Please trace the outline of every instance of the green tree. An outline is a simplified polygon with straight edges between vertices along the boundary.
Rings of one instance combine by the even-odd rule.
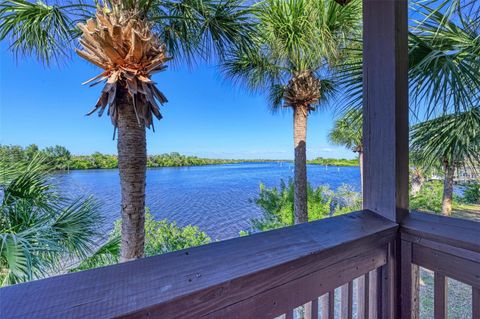
[[[43,150],[42,152],[45,156],[47,160],[48,163],[55,169],[57,169],[64,170],[69,168],[69,164],[71,157],[71,153],[65,147],[58,145],[57,145],[53,147],[48,147]]]
[[[293,114],[293,122],[295,158],[294,180],[295,186],[295,223],[308,222],[308,211],[306,161],[306,148],[307,118],[310,112],[317,110],[319,105],[327,99],[333,90],[332,82],[326,79],[331,75],[331,71],[342,57],[342,50],[353,35],[360,30],[361,12],[360,1],[352,1],[347,7],[330,0],[265,0],[256,4],[255,19],[257,31],[253,40],[254,44],[253,49],[237,48],[229,53],[223,65],[225,75],[255,91],[268,91],[269,101],[274,111],[284,107],[292,108]]]
[[[363,143],[362,130],[363,132],[362,114],[361,110],[355,109],[350,110],[339,119],[335,121],[334,126],[328,136],[330,141],[334,144],[343,146],[358,154],[359,158],[359,163],[361,178],[361,188],[363,192]]]
[[[0,278],[2,286],[23,282],[44,277],[53,272],[64,271],[62,261],[69,259],[81,259],[89,256],[96,239],[101,235],[101,227],[102,218],[99,213],[97,204],[91,199],[78,199],[70,200],[60,197],[47,182],[47,176],[48,172],[45,168],[45,159],[37,154],[30,163],[11,164],[1,166],[0,188],[3,193],[3,199],[0,205]]]
[[[122,239],[122,261],[143,257],[144,251],[144,234],[146,169],[147,161],[145,127],[153,127],[152,116],[161,118],[158,104],[164,104],[167,100],[151,79],[152,75],[166,68],[166,62],[171,59],[177,63],[192,63],[222,56],[228,46],[246,44],[251,27],[249,21],[250,9],[243,7],[241,0],[168,0],[164,1],[150,0],[131,1],[123,0],[56,2],[49,4],[42,1],[6,0],[0,4],[0,40],[10,38],[10,48],[16,53],[34,55],[47,64],[69,55],[79,36],[81,49],[77,50],[78,55],[102,69],[101,74],[86,82],[92,84],[105,83],[99,99],[90,113],[98,112],[100,116],[106,109],[118,134],[117,141],[118,159],[121,187]]]
[[[442,201],[442,214],[449,216],[452,212],[453,186],[455,170],[461,165],[467,164],[475,166],[480,156],[480,108],[476,107],[468,111],[442,116],[432,120],[417,124],[412,127],[411,138],[411,146],[412,154],[415,158],[417,162],[422,163],[427,167],[440,163],[443,167],[444,173],[444,185]]]
[[[262,209],[262,216],[251,220],[251,229],[248,231],[242,231],[240,235],[245,235],[251,232],[260,232],[292,225],[294,224],[294,184],[291,180],[287,183],[282,180],[279,187],[267,188],[262,184],[260,186],[260,191],[258,196],[251,201]],[[334,214],[340,214],[350,212],[361,208],[361,199],[358,193],[354,192],[348,187],[344,185],[338,188],[335,192],[327,186],[322,186],[314,188],[308,184],[307,190],[308,194],[309,221],[330,217]]]
[[[201,231],[195,226],[180,227],[173,223],[168,222],[167,219],[156,221],[147,209],[145,223],[145,256],[152,256],[206,244],[210,243],[211,239],[207,234]],[[121,220],[118,220],[115,224],[114,230],[112,232],[109,239],[92,254],[75,267],[70,270],[72,272],[94,268],[118,263],[120,255]]]

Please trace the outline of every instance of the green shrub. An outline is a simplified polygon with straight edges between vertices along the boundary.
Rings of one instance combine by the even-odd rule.
[[[239,233],[243,236],[251,232],[259,232],[292,225],[294,224],[294,185],[291,180],[287,183],[282,180],[279,187],[267,188],[261,183],[258,197],[251,200],[262,209],[262,217],[251,219],[251,230]],[[327,217],[334,212],[336,215],[360,209],[361,205],[361,199],[359,193],[353,191],[350,186],[343,185],[337,189],[337,192],[330,190],[328,186],[321,186],[315,189],[309,184],[307,188],[308,196],[308,209],[310,221],[321,219]]]
[[[442,199],[443,193],[443,181],[429,181],[424,183],[422,187],[418,193],[414,196],[410,196],[410,210],[418,210],[439,213],[441,212]]]
[[[166,219],[162,220],[155,220],[147,208],[145,219],[145,256],[152,256],[206,244],[211,242],[210,237],[205,233],[199,230],[197,226],[191,226],[181,227],[177,226],[175,222],[170,223]],[[121,220],[117,220],[113,229],[107,242],[100,246],[95,253],[88,258],[84,259],[79,265],[69,271],[73,272],[100,267],[118,263],[120,255]]]
[[[469,204],[480,204],[480,182],[476,181],[467,184],[465,188],[463,193],[462,202]]]

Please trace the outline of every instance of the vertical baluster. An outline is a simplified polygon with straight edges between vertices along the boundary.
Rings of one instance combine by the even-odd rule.
[[[319,300],[320,299],[316,298],[315,299],[305,305],[305,319],[318,319],[319,307]]]
[[[328,292],[320,297],[321,307],[321,319],[328,319],[328,311],[329,303]]]
[[[358,281],[358,287],[357,285],[358,293],[357,292],[358,299],[358,319],[369,319],[369,285],[370,278],[369,273],[367,273],[359,278]]]
[[[303,305],[303,319],[311,319],[312,317],[312,303],[314,303],[314,300]]]
[[[411,319],[420,319],[420,268],[418,265],[412,264],[412,290]]]
[[[472,318],[480,318],[480,288],[472,287]]]
[[[442,274],[438,272],[434,272],[434,319],[443,319],[447,318],[447,286],[448,288],[446,277]]]
[[[335,290],[331,290],[328,294],[323,295],[322,304],[322,319],[334,319],[335,317]]]
[[[381,304],[382,304],[381,300],[382,280],[381,281],[382,275],[382,271],[380,267],[370,272],[369,299],[369,310],[370,318],[375,319],[380,318],[379,313],[379,306],[381,309]]]
[[[285,319],[293,319],[293,316],[294,310],[289,310],[285,315]]]
[[[352,315],[353,293],[353,287],[352,282],[349,282],[341,287],[341,318],[344,319],[352,319]]]

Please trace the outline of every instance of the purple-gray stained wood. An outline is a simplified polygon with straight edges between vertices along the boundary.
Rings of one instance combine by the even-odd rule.
[[[363,247],[390,241],[395,237],[399,226],[376,214],[366,210],[345,215],[211,244],[194,248],[102,268],[35,281],[0,289],[1,311],[0,318],[107,318],[130,315],[137,317],[160,314],[162,318],[186,317],[195,314],[199,317],[267,290],[312,273],[346,258],[351,258]]]

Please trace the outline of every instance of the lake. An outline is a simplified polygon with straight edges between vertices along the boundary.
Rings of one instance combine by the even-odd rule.
[[[281,179],[287,180],[293,177],[293,163],[270,163],[246,163],[204,166],[148,169],[147,174],[146,204],[157,219],[166,219],[177,222],[179,226],[196,225],[215,240],[225,239],[238,236],[239,231],[249,229],[249,220],[260,215],[261,211],[251,200],[258,194],[260,182],[268,187],[279,186]],[[118,170],[104,170],[81,170],[55,173],[55,182],[62,194],[73,196],[94,196],[102,205],[102,211],[107,221],[107,227],[112,228],[114,221],[120,217],[120,191]],[[313,186],[328,185],[333,189],[345,184],[350,184],[358,191],[360,187],[360,176],[358,167],[328,167],[316,165],[308,165],[308,179]]]

